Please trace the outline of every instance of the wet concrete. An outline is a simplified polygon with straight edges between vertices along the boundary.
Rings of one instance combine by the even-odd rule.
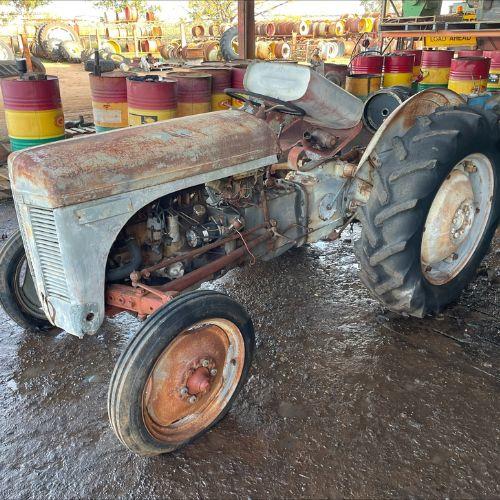
[[[210,286],[227,292],[246,306],[254,319],[259,344],[250,379],[229,415],[220,425],[197,442],[171,455],[147,459],[134,456],[117,442],[108,424],[106,409],[107,385],[115,360],[140,324],[125,314],[107,322],[97,336],[80,340],[64,333],[45,335],[22,330],[0,312],[0,496],[5,497],[149,497],[153,498],[284,497],[491,497],[500,495],[500,435],[498,430],[500,375],[500,288],[498,284],[500,238],[471,288],[440,318],[423,320],[391,318],[371,299],[357,277],[357,265],[352,250],[352,235],[346,231],[341,241],[295,250],[272,262],[234,270]],[[0,233],[10,233],[17,226],[12,204],[0,205]]]

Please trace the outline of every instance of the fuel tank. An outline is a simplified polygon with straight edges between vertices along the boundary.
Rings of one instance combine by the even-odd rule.
[[[132,191],[147,189],[158,185],[220,170],[222,176],[231,175],[231,167],[237,165],[275,155],[278,151],[277,139],[275,134],[264,121],[242,111],[226,110],[199,115],[185,117],[47,144],[11,154],[9,158],[9,172],[13,194],[39,206],[56,208],[103,198]]]

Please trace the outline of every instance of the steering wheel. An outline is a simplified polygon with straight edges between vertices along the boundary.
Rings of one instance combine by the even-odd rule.
[[[228,88],[224,90],[226,94],[235,99],[257,106],[261,106],[264,102],[268,102],[272,104],[272,108],[267,110],[268,111],[272,110],[275,111],[296,116],[305,116],[305,111],[299,107],[285,101],[279,99],[242,89]]]

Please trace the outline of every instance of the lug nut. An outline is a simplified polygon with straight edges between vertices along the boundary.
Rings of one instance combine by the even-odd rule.
[[[193,395],[188,398],[188,402],[191,404],[193,404],[197,401],[197,397],[194,395]]]
[[[186,396],[188,393],[188,388],[186,387],[182,387],[180,390],[181,397],[182,396]]]
[[[208,367],[209,363],[209,360],[208,359],[204,359],[201,361],[201,365],[204,367]]]
[[[215,376],[217,374],[217,370],[216,368],[212,368],[210,371],[210,375],[213,376]]]
[[[452,255],[452,259],[455,260],[459,259],[458,258],[458,254],[457,253],[453,253]]]
[[[425,270],[426,272],[430,272],[432,269],[432,267],[428,265]]]

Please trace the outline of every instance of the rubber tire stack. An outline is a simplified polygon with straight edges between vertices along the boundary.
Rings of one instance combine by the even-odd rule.
[[[36,46],[41,48],[41,54],[36,54],[57,62],[61,61],[76,62],[80,62],[80,54],[83,50],[79,36],[73,28],[67,24],[56,21],[52,21],[39,26],[35,39]],[[68,35],[62,40],[51,34],[52,30],[64,31]]]

